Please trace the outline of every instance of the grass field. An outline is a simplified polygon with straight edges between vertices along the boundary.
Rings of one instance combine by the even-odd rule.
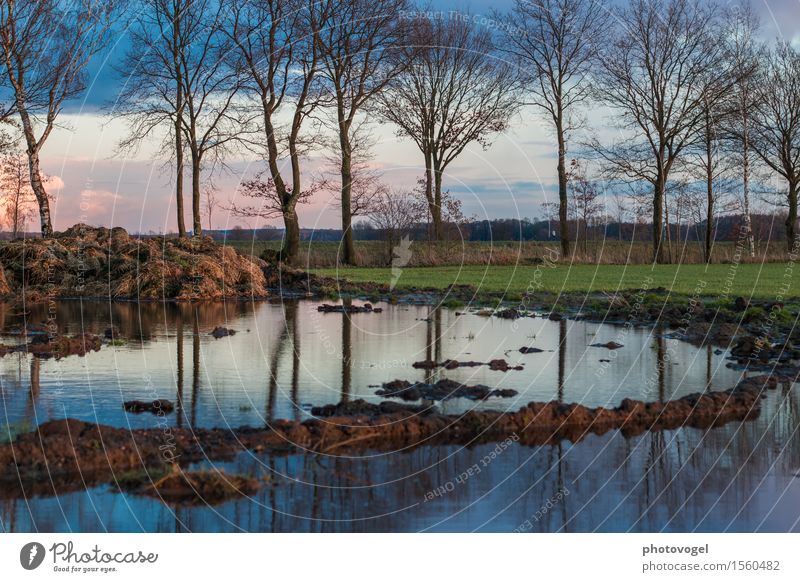
[[[581,293],[662,287],[676,294],[690,296],[698,293],[704,296],[720,298],[740,296],[770,301],[783,301],[800,297],[800,267],[796,268],[791,263],[688,265],[563,265],[553,266],[546,263],[538,266],[524,265],[517,266],[413,267],[401,269],[396,285],[397,289],[420,288],[444,288],[452,284],[464,284],[473,286],[481,293],[506,293],[509,299],[514,300],[528,291],[577,292]],[[316,274],[345,278],[355,283],[370,282],[389,284],[393,278],[391,268],[340,268],[336,269],[313,269]]]
[[[522,264],[529,264],[538,259],[552,258],[558,254],[559,244],[548,242],[530,242],[496,241],[492,242],[456,241],[433,243],[415,240],[410,247],[409,267],[428,267],[470,265],[512,266]],[[606,264],[620,265],[631,264],[649,264],[652,258],[652,249],[649,242],[628,242],[612,240],[573,245],[573,253],[561,261],[565,263]],[[712,253],[714,263],[738,262],[755,263],[788,261],[785,245],[781,240],[768,243],[759,243],[755,257],[751,257],[731,242],[717,242]],[[297,262],[298,266],[313,268],[332,268],[337,266],[341,258],[342,249],[337,242],[316,242],[302,241]],[[377,241],[356,241],[355,246],[357,265],[367,267],[382,267],[392,264],[392,250],[385,243]],[[679,248],[673,248],[672,262],[684,264],[704,263],[701,243],[689,242]],[[277,241],[227,240],[224,244],[234,247],[238,252],[258,256],[265,249],[277,250],[281,243]]]

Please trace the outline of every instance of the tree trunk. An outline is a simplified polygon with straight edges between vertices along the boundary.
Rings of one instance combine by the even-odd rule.
[[[432,166],[432,156],[426,153],[425,160],[425,194],[431,219],[431,230],[429,233],[429,239],[440,240],[441,226],[441,215],[438,208],[436,207],[434,181],[434,174]]]
[[[706,137],[706,168],[707,172],[706,176],[707,198],[707,220],[705,236],[705,261],[707,264],[711,262],[711,255],[713,236],[714,202],[713,179],[713,150],[712,135],[709,121],[707,116]]]
[[[654,185],[653,214],[653,261],[657,263],[664,263],[662,240],[663,236],[663,210],[664,180],[662,176],[658,176]]]
[[[342,243],[343,248],[342,263],[346,265],[355,265],[355,253],[352,226],[352,161],[351,146],[347,137],[344,133],[346,129],[340,129],[341,161],[341,202],[343,238]]]
[[[433,172],[434,182],[434,200],[432,216],[433,217],[435,240],[439,241],[443,241],[445,237],[442,215],[442,169],[438,167],[438,163],[434,162],[434,168]]]
[[[39,155],[39,149],[40,145],[35,137],[33,125],[27,110],[18,99],[17,104],[24,134],[26,141],[30,178],[30,186],[33,191],[37,201],[39,209],[41,229],[41,234],[43,238],[47,238],[51,237],[53,233],[51,217],[49,205],[49,199],[41,175]]]
[[[182,131],[183,91],[180,56],[180,7],[173,3],[173,64],[176,83],[176,106],[175,129],[176,173],[176,200],[177,224],[179,237],[183,238],[187,236],[184,213],[183,186],[183,156]]]
[[[50,238],[53,234],[50,210],[49,205],[49,200],[41,175],[38,151],[30,149],[28,151],[30,175],[30,184],[38,203],[39,209],[42,238]]]
[[[787,249],[791,254],[794,250],[794,247],[796,235],[797,211],[797,196],[798,184],[793,181],[789,183],[788,198],[788,214],[786,220]]]
[[[294,206],[284,208],[283,218],[285,229],[283,245],[280,254],[280,260],[288,264],[294,264],[298,256],[300,243],[300,233],[299,220]]]
[[[743,109],[743,138],[742,142],[743,150],[742,168],[744,216],[745,227],[747,235],[749,250],[751,258],[755,256],[754,239],[750,209],[750,198],[749,194],[750,174],[749,145],[749,135],[748,116],[745,106]]]
[[[558,137],[558,162],[557,169],[559,185],[559,221],[561,249],[562,257],[568,257],[570,253],[570,248],[568,218],[567,214],[568,206],[568,196],[566,162],[565,164],[566,152],[566,148],[561,123],[557,123],[556,126]]]
[[[201,169],[201,162],[200,157],[196,152],[192,152],[192,203],[193,225],[193,236],[198,237],[202,236],[201,207],[200,185]]]
[[[184,214],[183,185],[183,152],[180,117],[176,117],[175,126],[176,169],[176,204],[178,233],[181,238],[187,237]]]

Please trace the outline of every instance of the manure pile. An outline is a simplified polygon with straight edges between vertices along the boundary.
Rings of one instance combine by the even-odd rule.
[[[267,278],[264,273],[267,264],[260,259],[240,255],[233,248],[217,244],[209,237],[192,239],[157,236],[144,238],[132,237],[122,228],[107,229],[78,224],[48,239],[32,239],[12,241],[0,247],[0,296],[18,296],[23,292],[30,302],[47,298],[74,298],[78,297],[132,300],[177,300],[264,297],[269,295]]]

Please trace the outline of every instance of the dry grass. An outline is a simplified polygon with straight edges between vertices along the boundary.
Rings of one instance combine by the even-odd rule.
[[[534,263],[559,258],[558,263],[581,264],[606,264],[621,265],[648,264],[652,262],[652,249],[650,243],[607,240],[575,245],[571,256],[560,260],[558,243],[500,241],[491,243],[477,242],[460,242],[430,243],[423,241],[413,241],[410,247],[411,259],[405,266],[414,267],[474,265],[490,265],[505,266]],[[783,262],[789,260],[785,243],[781,241],[760,244],[755,257],[751,257],[733,242],[721,242],[716,244],[713,251],[713,263],[741,262],[746,263]],[[333,242],[302,242],[298,266],[310,268],[330,268],[338,265],[341,254],[340,244]],[[384,267],[392,264],[391,251],[384,243],[375,241],[356,241],[357,265],[367,267]],[[681,264],[700,264],[704,262],[701,243],[690,242],[679,248],[673,247],[672,261]],[[280,242],[244,241],[225,241],[227,245],[246,255],[258,256],[266,249],[274,250],[279,248]]]

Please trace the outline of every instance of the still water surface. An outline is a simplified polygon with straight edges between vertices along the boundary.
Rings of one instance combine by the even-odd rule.
[[[726,367],[725,353],[662,337],[652,328],[635,329],[576,321],[525,318],[512,321],[417,305],[383,305],[383,314],[321,314],[314,301],[188,305],[59,302],[55,319],[63,333],[100,332],[113,325],[125,342],[82,357],[42,360],[15,353],[0,360],[1,425],[32,426],[53,418],[71,417],[124,427],[155,427],[162,421],[151,415],[132,415],[122,411],[123,400],[161,398],[183,403],[182,409],[166,418],[174,426],[218,427],[263,426],[275,418],[309,418],[311,406],[361,398],[379,402],[374,393],[380,383],[395,379],[432,381],[444,377],[464,382],[518,390],[518,397],[477,402],[460,399],[436,404],[442,411],[456,413],[477,407],[515,410],[529,401],[557,400],[615,407],[625,396],[647,400],[667,399],[698,391],[733,387],[742,373]],[[421,447],[408,453],[367,453],[356,457],[241,455],[234,461],[217,464],[227,470],[266,478],[269,483],[252,499],[227,502],[219,506],[171,507],[154,500],[118,493],[105,486],[51,498],[0,499],[0,529],[7,531],[512,531],[661,531],[797,531],[800,514],[800,403],[796,386],[771,392],[758,419],[708,430],[686,429],[625,438],[617,430],[576,443],[529,447],[512,444],[486,466],[481,463],[496,445]],[[484,367],[429,372],[411,367],[418,359],[486,361],[501,357],[525,369],[500,373]],[[8,333],[23,323],[7,306],[0,314],[0,327]],[[215,339],[208,334],[218,324],[238,331],[231,337]],[[626,346],[614,352],[589,345],[614,340]],[[478,463],[483,470],[456,484],[455,478]],[[43,321],[47,315],[40,307],[27,316],[28,323]],[[520,354],[521,346],[540,347],[542,353]],[[445,487],[450,490],[431,499],[431,492]],[[3,343],[18,341],[12,334],[4,336]]]

